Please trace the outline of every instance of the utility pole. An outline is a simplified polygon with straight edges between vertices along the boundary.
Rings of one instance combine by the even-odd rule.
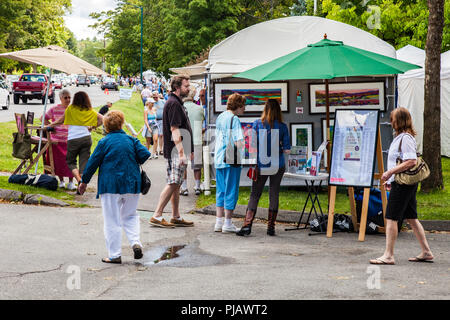
[[[140,47],[140,83],[143,84],[143,6],[141,6],[126,2],[127,1],[123,1],[124,4],[127,4],[135,7],[140,9],[141,34]]]

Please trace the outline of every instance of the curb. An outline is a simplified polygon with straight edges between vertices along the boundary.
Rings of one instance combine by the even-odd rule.
[[[55,206],[64,207],[70,206],[69,204],[63,201],[47,196],[39,194],[24,194],[23,192],[4,189],[0,189],[0,199],[13,202],[23,201],[24,204],[39,205]]]
[[[426,231],[450,231],[450,220],[419,220]],[[277,220],[278,222],[291,223],[298,223],[300,216],[300,212],[298,211],[278,210]],[[214,204],[201,208],[195,209],[195,212],[198,213],[212,215],[216,215],[216,207]],[[235,211],[233,213],[234,217],[244,218],[246,211],[246,206],[242,205],[236,205]],[[256,219],[267,220],[268,212],[268,208],[258,208],[256,215]],[[308,216],[309,211],[304,214],[302,218],[301,223],[306,223]],[[315,214],[312,212],[310,219],[311,220],[315,218]]]

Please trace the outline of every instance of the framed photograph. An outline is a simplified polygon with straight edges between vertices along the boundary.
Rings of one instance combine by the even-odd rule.
[[[246,97],[246,105],[245,112],[248,113],[262,112],[266,101],[271,98],[279,100],[282,112],[288,112],[288,82],[277,82],[275,83],[214,83],[214,112],[219,113],[225,111],[228,98],[232,93],[238,93]]]
[[[330,151],[331,149],[333,140],[334,124],[334,119],[330,118]],[[322,141],[325,141],[326,139],[326,118],[322,118],[321,120],[322,128]],[[327,167],[328,161],[327,151],[325,149],[324,153],[323,162],[325,168]]]
[[[306,153],[307,151],[307,159],[310,159],[312,157],[313,145],[313,123],[291,123],[290,126],[291,132],[290,130],[292,140],[291,144],[292,146],[305,147],[307,148]]]
[[[329,185],[342,186],[364,187],[368,188],[373,185],[373,174],[375,169],[376,149],[379,119],[379,110],[355,109],[357,110],[344,110],[338,109],[335,114],[333,142],[332,147],[329,181]]]
[[[248,165],[253,165],[257,163],[256,154],[257,150],[253,148],[252,149],[251,138],[251,133],[252,125],[255,120],[259,119],[259,117],[238,117],[241,123],[242,128],[244,137],[245,144],[243,164]]]
[[[329,86],[329,94],[330,112],[334,113],[337,108],[342,109],[369,109],[385,111],[385,84],[382,80],[377,82],[338,83],[331,83]],[[310,102],[310,114],[321,113],[326,113],[326,107],[325,84],[309,84]]]

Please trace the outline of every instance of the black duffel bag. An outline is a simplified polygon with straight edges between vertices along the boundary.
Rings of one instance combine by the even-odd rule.
[[[11,175],[8,180],[9,183],[12,183],[33,186],[43,188],[54,191],[56,191],[58,187],[58,182],[56,178],[50,175],[45,174],[39,175],[18,174],[20,175]]]

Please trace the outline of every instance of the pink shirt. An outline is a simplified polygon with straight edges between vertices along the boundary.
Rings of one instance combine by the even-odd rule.
[[[53,140],[60,142],[65,142],[67,141],[68,133],[68,125],[59,125],[55,127],[55,131],[51,133],[51,136]],[[46,114],[46,118],[48,121],[52,121],[52,122],[57,120],[64,115],[65,111],[66,108],[64,107],[60,104],[57,105],[49,109]]]

